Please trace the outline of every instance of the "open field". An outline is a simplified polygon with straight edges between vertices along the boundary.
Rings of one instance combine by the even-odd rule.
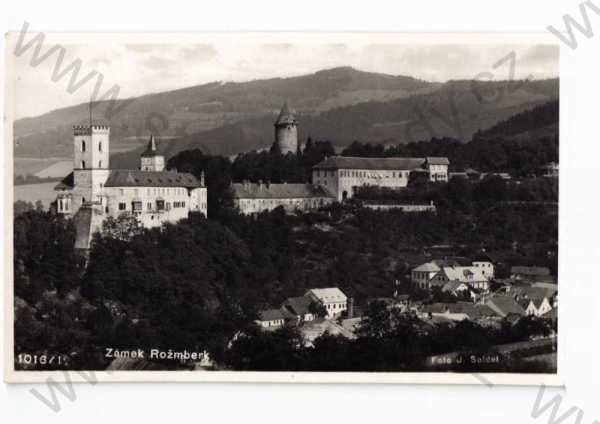
[[[57,182],[52,182],[36,184],[31,184],[14,186],[14,201],[20,200],[35,203],[38,199],[43,203],[44,207],[48,207],[51,202],[55,200],[56,194],[53,189]]]

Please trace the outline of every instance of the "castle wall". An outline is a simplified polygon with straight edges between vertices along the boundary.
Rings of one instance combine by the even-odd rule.
[[[353,197],[354,193],[356,187],[369,186],[373,186],[393,188],[402,188],[407,186],[409,181],[410,171],[406,170],[399,170],[395,171],[387,170],[376,170],[342,169],[334,170],[328,169],[313,169],[313,183],[322,186],[331,193],[339,201]]]
[[[308,211],[306,210],[317,209],[322,206],[332,203],[333,199],[329,197],[312,197],[308,198],[234,198],[234,206],[238,208],[242,214],[248,214],[257,213],[265,211],[270,211],[282,205],[286,211],[291,212],[295,210]]]

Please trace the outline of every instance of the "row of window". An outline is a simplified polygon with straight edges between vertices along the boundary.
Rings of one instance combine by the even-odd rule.
[[[373,175],[373,173],[369,171],[342,170],[341,170],[339,172],[341,177],[366,178],[379,178],[379,175]],[[392,171],[390,176],[389,173],[384,176],[387,178],[408,178],[410,171]],[[316,170],[316,177],[326,177],[328,176],[335,177],[336,171]],[[382,172],[380,171],[374,171],[377,172]]]
[[[174,208],[186,208],[186,202],[181,201],[170,203],[172,202],[166,202],[163,200],[157,200],[155,209],[153,202],[147,202],[146,208],[148,211],[157,210],[159,211],[164,210],[171,210],[171,206]],[[134,212],[140,212],[143,210],[141,201],[131,201],[132,208],[130,209]],[[127,202],[119,202],[118,207],[119,211],[123,211],[127,210]]]
[[[409,171],[393,171],[382,176],[382,175],[378,173],[380,171],[375,171],[376,173],[365,171],[341,171],[340,174],[341,177],[366,178],[374,178],[379,179],[383,177],[388,178],[409,178]]]
[[[331,310],[340,309],[344,309],[344,304],[327,304],[326,307],[326,309]]]
[[[183,188],[146,188],[146,195],[150,196],[153,195],[187,195],[187,189]],[[138,197],[144,189],[135,188],[133,189],[129,189],[121,188],[118,193],[122,196],[126,195],[127,193],[131,193],[131,190],[133,190],[133,194]]]
[[[58,212],[64,212],[69,211],[70,201],[67,199],[59,198],[57,204]]]

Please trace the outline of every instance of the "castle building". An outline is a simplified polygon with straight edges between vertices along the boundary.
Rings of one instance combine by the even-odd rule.
[[[252,183],[246,181],[232,184],[233,201],[234,205],[243,214],[247,215],[272,210],[280,206],[289,212],[296,210],[304,211],[313,209],[317,209],[322,206],[332,203],[334,199],[322,187],[309,184],[290,184]]]
[[[274,146],[284,155],[290,152],[294,154],[298,153],[299,149],[297,126],[297,122],[295,117],[288,107],[287,103],[285,103],[282,108],[274,124],[275,136]]]
[[[317,185],[322,185],[338,202],[351,198],[359,187],[366,186],[373,186],[393,188],[399,188],[406,187],[412,178],[422,178],[434,182],[447,182],[449,160],[444,157],[410,158],[374,158],[333,156],[325,159],[313,167],[312,182]]]
[[[192,174],[165,170],[164,156],[158,153],[155,138],[151,136],[146,149],[141,156],[140,169],[110,169],[109,164],[110,142],[110,130],[108,126],[91,125],[74,127],[74,158],[73,171],[54,187],[57,193],[56,206],[57,213],[74,218],[78,235],[75,247],[88,248],[93,233],[101,228],[103,220],[108,216],[117,217],[123,214],[130,214],[136,217],[144,227],[156,227],[165,222],[175,222],[188,216],[191,211],[207,214],[207,191],[202,178],[198,179]]]

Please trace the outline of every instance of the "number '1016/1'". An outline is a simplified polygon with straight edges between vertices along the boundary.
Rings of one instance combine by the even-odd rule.
[[[62,365],[64,361],[61,355],[44,355],[30,354],[24,353],[26,354],[19,354],[17,357],[17,361],[19,364],[30,365],[48,365],[53,364],[58,365]]]

